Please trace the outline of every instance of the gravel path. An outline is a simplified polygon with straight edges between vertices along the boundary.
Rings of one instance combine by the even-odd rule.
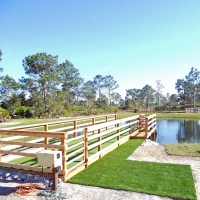
[[[157,196],[153,195],[149,195],[140,193],[124,191],[108,189],[101,188],[81,185],[67,183],[63,183],[63,188],[58,190],[57,193],[66,193],[67,195],[65,199],[76,200],[140,200],[170,200],[171,198]],[[128,159],[133,160],[145,161],[154,162],[186,164],[190,164],[192,169],[193,175],[194,177],[198,200],[200,200],[200,163],[199,165],[200,158],[191,157],[171,156],[167,155],[164,147],[148,140],[144,144],[138,148]],[[0,200],[30,200],[43,199],[40,197],[36,196],[36,194],[32,194],[32,196],[15,196],[12,189],[20,184],[12,181],[7,181],[0,179]],[[56,198],[51,198],[54,199]]]

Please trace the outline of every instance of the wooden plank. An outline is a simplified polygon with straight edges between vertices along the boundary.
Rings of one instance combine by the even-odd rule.
[[[75,118],[70,120],[65,120],[53,122],[45,123],[35,124],[22,126],[18,126],[6,128],[2,128],[1,130],[14,130],[34,128],[44,126],[47,124],[50,126],[53,125],[61,124],[66,123],[70,123],[74,121],[74,119],[76,119],[78,121],[82,121],[90,119],[94,117],[94,116],[89,117],[85,118],[86,117],[80,118]],[[106,116],[107,115],[103,115],[101,116],[95,116],[96,119],[97,118],[102,118]],[[111,114],[108,116],[115,116],[115,114]]]
[[[65,142],[69,143],[73,141],[77,140],[84,137],[85,136],[82,135],[78,136],[76,138],[72,138],[66,140],[68,141]],[[68,133],[67,132],[67,134],[68,134]]]
[[[60,138],[64,138],[64,132],[50,132],[36,131],[38,132],[34,131],[26,131],[10,130],[2,130],[1,128],[0,132],[1,134],[14,135],[28,136],[43,137],[49,137]]]
[[[85,169],[85,163],[83,162],[81,162],[79,163],[72,168],[67,171],[67,179],[69,179],[81,171]]]
[[[69,150],[84,143],[83,141],[80,142],[70,146],[67,146],[67,150]]]
[[[17,145],[31,147],[42,147],[46,148],[44,147],[49,148],[63,149],[66,147],[63,145],[59,145],[45,144],[30,143],[20,142],[6,141],[0,141],[1,144],[4,144]]]
[[[63,175],[65,176],[66,174],[67,166],[66,162],[67,160],[67,154],[66,156],[67,152],[66,147],[67,149],[66,141],[66,132],[64,136],[65,136],[65,138],[62,138],[61,141],[61,145],[65,146],[64,147],[64,149],[62,149],[62,162],[64,173]]]
[[[101,151],[102,147],[101,142],[101,129],[98,129],[98,137],[99,135],[98,139],[98,143],[99,143],[98,147],[98,151]]]
[[[150,137],[152,133],[156,130],[156,127],[154,127],[148,134],[148,139]]]
[[[137,119],[138,116],[132,116],[134,117],[130,117],[118,120],[105,123],[97,125],[90,127],[88,127],[88,132],[89,132],[100,129],[105,128],[107,125],[107,127],[110,126],[114,126],[119,123],[125,122],[131,120]]]
[[[132,135],[132,133],[130,137],[131,139],[142,138],[147,138],[145,136],[145,132],[141,132],[137,131],[136,133]]]
[[[67,161],[67,164],[69,164],[82,157],[84,157],[84,154],[80,154],[80,155],[76,157],[69,161]]]
[[[27,166],[23,165],[17,164],[8,163],[0,162],[0,166],[10,167],[19,169],[28,170],[40,172],[42,172],[42,168],[40,167]],[[43,168],[43,171],[46,173],[52,173],[52,169]]]
[[[88,150],[95,148],[95,147],[108,141],[113,139],[114,138],[115,138],[120,135],[130,130],[130,129],[131,128],[127,129],[113,135],[101,140],[102,141],[99,141],[93,144],[89,145]]]
[[[49,140],[48,137],[44,137],[44,140],[45,144],[49,144]],[[45,132],[49,131],[48,130],[48,124],[47,124],[43,127],[45,127]],[[47,147],[44,148],[47,149]]]
[[[84,154],[84,162],[86,165],[87,168],[88,164],[87,166],[88,158],[88,128],[85,128],[84,135],[84,152],[83,150]]]
[[[149,127],[148,125],[148,130],[155,126],[156,124],[157,123],[152,123]]]
[[[30,157],[37,157],[37,154],[36,153],[32,153],[20,152],[12,151],[0,150],[0,153],[4,154],[13,155],[27,156]]]
[[[84,147],[82,147],[78,149],[77,150],[72,152],[68,154],[67,155],[68,158],[77,153],[80,151],[83,151],[84,149]]]

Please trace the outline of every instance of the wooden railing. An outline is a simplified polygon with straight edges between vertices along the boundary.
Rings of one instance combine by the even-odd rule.
[[[156,133],[156,115],[154,114],[155,115],[151,115],[145,118],[145,138],[149,138],[151,135]]]
[[[38,139],[39,143],[29,141],[29,142],[6,141],[0,138],[0,144],[9,145],[14,145],[34,148],[36,150],[33,152],[23,152],[12,150],[7,150],[0,148],[0,154],[9,154],[14,155],[31,157],[36,158],[37,156],[37,152],[44,149],[48,149],[61,150],[63,155],[62,160],[63,168],[60,172],[60,175],[64,181],[71,177],[89,165],[103,156],[117,147],[130,139],[131,135],[133,135],[141,132],[145,132],[145,137],[148,137],[155,129],[156,115],[152,115],[146,118],[145,115],[139,115],[118,120],[109,121],[107,118],[105,123],[82,127],[83,125],[81,123],[81,127],[65,132],[40,131],[20,130],[0,130],[0,134],[6,134],[14,136],[34,136],[40,138]],[[37,166],[27,166],[21,164],[17,164],[2,162],[0,156],[0,165],[5,167],[9,167],[21,169],[26,170],[31,170],[40,172],[42,171],[41,167]],[[51,169],[44,168],[44,173],[51,173]],[[50,140],[44,140],[44,138],[53,138]],[[94,118],[92,122],[94,124]],[[75,132],[80,134],[74,134]]]
[[[86,117],[72,119],[68,120],[58,121],[54,122],[37,124],[21,126],[17,126],[12,128],[4,128],[1,130],[27,130],[39,128],[44,128],[42,129],[46,132],[48,131],[55,132],[65,132],[71,130],[76,130],[80,127],[92,126],[93,125],[103,123],[117,119],[117,115],[115,114],[111,114],[109,115],[105,115],[89,117],[85,118]],[[44,138],[45,144],[48,144],[49,142],[49,138],[47,137]],[[74,131],[73,134],[75,138],[77,135],[77,131]],[[25,136],[21,136],[21,138],[29,137],[29,135]],[[61,125],[63,127],[57,127]],[[42,139],[42,137],[40,141],[44,140]],[[12,138],[9,139],[12,140]],[[13,140],[15,139],[14,137]]]

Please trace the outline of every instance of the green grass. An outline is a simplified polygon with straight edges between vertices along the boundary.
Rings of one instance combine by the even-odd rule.
[[[199,144],[195,144],[191,143],[193,144],[166,144],[164,145],[168,154],[172,155],[189,156],[193,156],[200,157],[200,144],[198,143]]]
[[[194,181],[192,175],[191,169],[189,165],[182,165],[166,164],[134,161],[126,160],[131,154],[144,140],[130,140],[91,165],[89,167],[68,180],[68,182],[101,187],[131,191],[170,197],[172,198],[187,199],[196,199],[196,194],[194,186]]]
[[[167,119],[165,118],[180,119],[185,119],[196,120],[200,120],[200,113],[187,113],[171,112],[162,112],[164,113],[156,112],[149,112],[145,113],[147,112],[143,113],[148,115],[155,114],[156,114],[156,117],[159,118],[163,118]]]

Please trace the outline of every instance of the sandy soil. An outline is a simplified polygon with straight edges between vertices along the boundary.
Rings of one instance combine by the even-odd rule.
[[[57,190],[57,193],[66,193],[67,195],[65,199],[78,200],[138,200],[170,200],[170,198],[144,194],[140,193],[115,190],[86,186],[68,183],[64,183],[62,189]],[[200,158],[192,157],[175,156],[171,156],[167,155],[164,147],[148,140],[144,144],[138,148],[128,159],[133,160],[145,161],[154,162],[171,163],[182,164],[189,164],[191,167],[193,173],[197,195],[198,200],[200,200],[200,162]],[[35,194],[31,196],[23,197],[25,196],[15,196],[11,189],[19,185],[19,183],[0,181],[0,199],[3,200],[11,200],[9,199],[15,200],[24,199],[28,200],[43,199]],[[6,196],[2,194],[9,194]],[[54,199],[56,198],[51,198]]]

